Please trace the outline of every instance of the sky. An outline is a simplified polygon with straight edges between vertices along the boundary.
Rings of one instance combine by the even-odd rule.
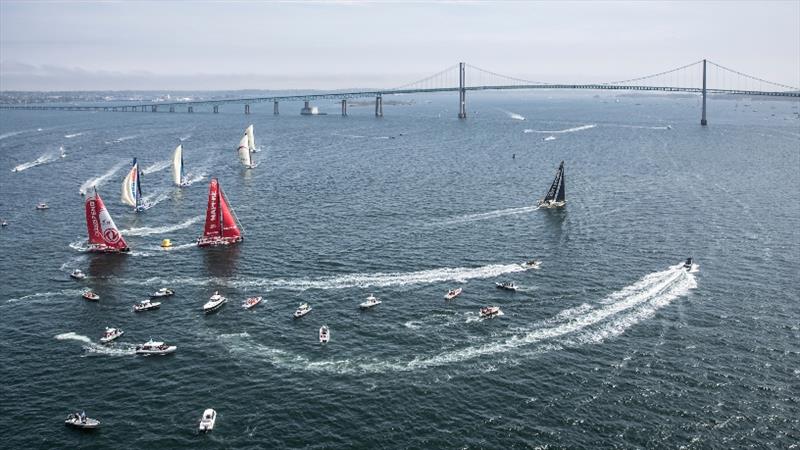
[[[0,90],[183,90],[391,88],[419,79],[461,62],[519,78],[556,82],[607,82],[660,72],[705,58],[739,71],[791,86],[800,86],[800,0],[777,1],[673,2],[554,2],[442,1],[437,2],[353,1],[66,1],[0,0]]]

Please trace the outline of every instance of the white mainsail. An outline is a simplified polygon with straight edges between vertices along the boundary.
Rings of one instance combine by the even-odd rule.
[[[253,124],[249,125],[245,131],[248,141],[248,147],[251,152],[255,151],[256,147],[255,146],[254,131]]]
[[[182,144],[180,144],[174,149],[172,171],[174,184],[181,187],[183,180],[183,167],[182,148]]]
[[[133,207],[137,207],[136,196],[136,178],[138,175],[138,165],[135,163],[125,178],[122,184],[122,193],[121,198],[122,202],[128,205]]]
[[[239,143],[238,152],[240,160],[244,166],[250,168],[252,167],[251,154],[250,150],[248,146],[248,137],[245,132]]]

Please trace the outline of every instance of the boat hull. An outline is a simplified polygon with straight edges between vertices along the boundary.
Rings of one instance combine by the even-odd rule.
[[[158,356],[171,354],[175,352],[177,348],[176,346],[170,346],[164,350],[135,350],[135,354],[144,356],[148,356],[153,355]]]
[[[203,311],[205,314],[209,314],[219,310],[227,301],[227,299],[223,299],[223,300],[216,302],[209,302],[203,305]]]
[[[540,200],[537,205],[541,208],[551,209],[562,208],[566,205],[566,201],[544,201]]]
[[[242,241],[243,237],[241,236],[231,238],[199,238],[197,242],[197,247],[212,247],[217,246],[232,245]]]

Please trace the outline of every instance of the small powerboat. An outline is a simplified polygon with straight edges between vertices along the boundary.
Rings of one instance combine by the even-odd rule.
[[[71,278],[78,280],[82,280],[86,278],[86,275],[79,269],[75,269],[70,275]]]
[[[90,301],[98,301],[100,298],[100,296],[92,291],[91,290],[87,290],[82,293],[82,297],[87,300]]]
[[[100,338],[100,342],[104,344],[110,343],[124,334],[123,330],[115,328],[106,327],[105,330],[104,335]]]
[[[499,283],[501,282],[496,282],[496,287],[499,289],[507,290],[516,292],[518,290],[518,286],[515,283],[511,282],[507,282]]]
[[[455,298],[461,294],[463,290],[462,288],[459,288],[455,289],[450,289],[445,296],[444,295],[445,300],[451,300]]]
[[[219,294],[217,290],[203,306],[203,312],[207,314],[211,313],[217,310],[223,306],[227,302],[227,298]]]
[[[327,326],[324,325],[320,328],[319,333],[319,337],[320,343],[324,344],[328,342],[330,339],[330,332]]]
[[[160,288],[160,289],[150,294],[151,299],[152,298],[158,298],[171,296],[175,294],[174,290],[173,290],[169,288]]]
[[[161,302],[152,302],[148,299],[145,299],[134,305],[133,308],[134,312],[141,312],[160,308]]]
[[[168,345],[162,342],[154,341],[151,338],[149,341],[143,344],[137,345],[135,350],[135,354],[142,355],[164,355],[172,353],[176,351],[177,347],[173,345]]]
[[[262,300],[262,296],[258,296],[256,297],[252,297],[248,298],[242,303],[242,307],[246,309],[250,309],[254,307],[259,304]]]
[[[691,270],[693,263],[693,259],[694,258],[690,257],[684,262],[683,267],[684,269]]]
[[[541,261],[537,260],[530,260],[521,264],[523,268],[528,269],[539,269],[541,264]]]
[[[41,202],[36,205],[35,209],[40,210],[44,210],[49,209],[49,207],[45,202]]]
[[[209,408],[204,411],[199,424],[199,431],[205,433],[212,431],[214,427],[216,418],[216,410]]]
[[[4,227],[8,226],[8,224],[6,220],[2,220],[2,223],[0,223],[0,226]]]
[[[486,306],[488,307],[484,307],[480,308],[480,317],[483,318],[491,318],[495,316],[500,315],[502,312],[499,307],[495,306]]]
[[[381,301],[372,294],[370,294],[366,300],[359,305],[361,309],[368,309],[378,305],[382,303]]]
[[[312,309],[308,304],[309,303],[302,303],[293,314],[294,319],[300,318],[308,314]]]
[[[98,420],[87,417],[84,411],[69,414],[65,421],[65,425],[80,429],[89,430],[98,428],[100,424]]]

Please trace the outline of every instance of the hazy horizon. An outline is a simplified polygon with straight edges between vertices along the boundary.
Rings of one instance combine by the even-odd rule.
[[[650,74],[707,58],[731,68],[772,81],[800,87],[800,2],[714,2],[686,3],[587,2],[535,3],[449,1],[430,3],[404,2],[135,2],[38,2],[0,1],[0,91],[204,90],[208,91],[373,88],[391,88],[428,76],[460,61],[519,78],[558,82],[604,82]]]

